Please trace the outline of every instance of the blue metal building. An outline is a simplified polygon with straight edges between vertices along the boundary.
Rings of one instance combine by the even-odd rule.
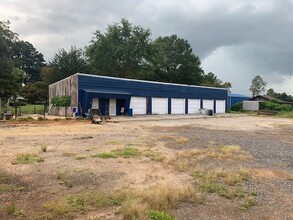
[[[147,114],[192,114],[199,113],[200,109],[213,109],[214,113],[225,113],[227,108],[228,93],[227,89],[167,83],[128,79],[87,74],[77,73],[69,77],[53,84],[49,86],[49,98],[56,96],[71,95],[71,107],[77,107],[80,115],[91,109],[99,109],[103,115],[118,115],[132,111],[132,115]]]
[[[240,94],[236,94],[230,93],[232,94],[228,94],[228,108],[230,109],[231,106],[239,102],[241,102],[249,100],[251,97],[244,95]]]

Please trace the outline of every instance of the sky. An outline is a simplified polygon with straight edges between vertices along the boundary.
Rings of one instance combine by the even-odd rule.
[[[202,67],[206,73],[211,72],[217,75],[220,80],[232,82],[232,92],[250,95],[249,87],[254,76],[259,75],[268,83],[266,89],[272,88],[277,92],[285,92],[293,96],[293,0],[162,0],[109,0],[105,1],[99,0],[52,0],[48,1],[36,0],[0,0],[0,20],[5,21],[10,20],[11,30],[19,34],[19,39],[31,42],[37,50],[43,54],[48,62],[61,49],[69,50],[72,45],[82,49],[88,45],[96,30],[104,32],[108,25],[118,22],[123,18],[127,19],[134,25],[139,25],[152,31],[152,38],[175,34],[189,41],[194,53],[202,60]]]

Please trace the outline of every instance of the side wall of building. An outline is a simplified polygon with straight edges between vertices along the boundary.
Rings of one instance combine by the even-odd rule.
[[[107,77],[93,76],[85,74],[76,74],[78,78],[78,97],[79,102],[78,105],[83,112],[91,108],[93,98],[110,99],[125,99],[125,106],[128,110],[131,97],[146,97],[147,101],[147,114],[152,114],[151,110],[152,108],[152,98],[168,98],[169,106],[172,98],[185,99],[186,107],[189,99],[201,99],[200,108],[203,108],[203,100],[211,100],[216,107],[216,100],[224,100],[227,108],[227,99],[228,93],[227,89],[214,88],[195,86],[182,85],[163,83],[151,82],[127,79],[123,79]],[[170,115],[170,109],[168,111]]]
[[[77,107],[78,105],[78,83],[77,76],[76,74],[50,85],[49,86],[49,101],[50,105],[49,114],[56,115],[64,116],[66,111],[67,114],[71,114],[72,108],[73,107]],[[58,96],[70,96],[71,98],[71,106],[69,106],[65,112],[65,108],[56,108],[52,107],[51,100],[52,98]]]

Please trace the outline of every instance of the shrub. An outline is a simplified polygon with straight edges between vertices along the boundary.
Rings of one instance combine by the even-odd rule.
[[[291,106],[284,104],[280,104],[273,100],[272,101],[266,102],[260,102],[260,110],[265,110],[282,111],[293,111],[293,108]]]
[[[51,99],[51,104],[52,102],[53,106],[64,106],[62,107],[70,106],[71,104],[71,97],[69,96],[56,96]]]
[[[237,103],[233,105],[232,105],[230,109],[233,111],[242,111],[243,109],[243,103],[241,102],[239,102]]]
[[[43,121],[48,119],[45,118],[40,116],[36,119],[39,121]]]

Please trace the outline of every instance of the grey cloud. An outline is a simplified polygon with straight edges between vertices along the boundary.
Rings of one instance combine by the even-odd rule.
[[[129,19],[132,23],[152,30],[153,37],[175,34],[188,40],[196,53],[203,61],[219,48],[229,54],[224,66],[221,67],[224,72],[225,68],[231,72],[230,66],[232,61],[247,66],[246,70],[255,73],[260,72],[269,76],[278,75],[293,75],[292,70],[293,66],[290,59],[293,55],[293,40],[292,36],[293,14],[293,5],[292,0],[220,0],[186,0],[182,1],[170,0],[144,0],[140,1],[132,0],[111,0],[105,1],[85,0],[43,1],[31,0],[30,2],[15,0],[8,1],[0,0],[0,7],[8,7],[15,11],[15,15],[10,15],[15,31],[20,33],[20,37],[34,40],[33,44],[43,53],[47,59],[52,57],[55,52],[62,48],[70,48],[71,44],[81,48],[87,45],[97,29],[103,31],[114,22],[118,22],[123,18]],[[247,82],[247,76],[243,76]]]

